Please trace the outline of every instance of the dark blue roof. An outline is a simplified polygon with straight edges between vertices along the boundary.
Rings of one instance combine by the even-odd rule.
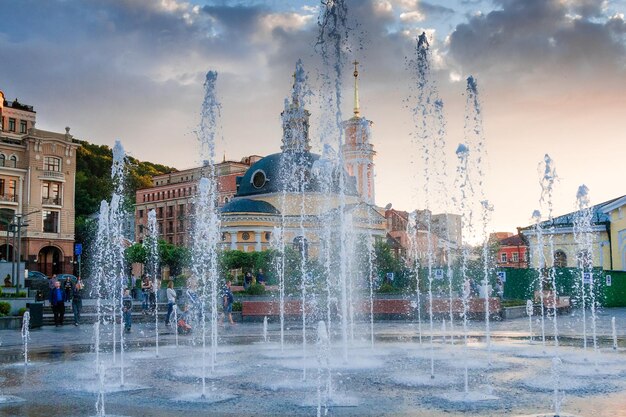
[[[578,210],[561,216],[555,217],[551,220],[546,220],[538,224],[543,229],[551,227],[559,228],[572,227],[574,223]],[[620,197],[589,207],[592,212],[591,225],[608,225],[610,222],[610,216],[602,211],[603,207],[615,201]],[[523,230],[535,229],[536,225],[531,225],[520,229]]]
[[[236,197],[251,196],[285,191],[299,192],[298,185],[302,179],[304,184],[303,191],[308,192],[321,192],[324,184],[331,184],[330,190],[336,193],[339,189],[339,175],[335,172],[331,174],[333,178],[320,178],[313,174],[314,163],[320,159],[319,155],[308,152],[298,153],[278,153],[272,154],[256,162],[247,170],[243,176],[237,178],[238,187]],[[355,178],[346,175],[345,192],[349,195],[357,195]],[[258,182],[253,185],[254,174],[259,174]],[[261,181],[262,177],[260,173],[264,175],[266,181]]]
[[[221,208],[221,213],[256,213],[277,214],[281,213],[272,205],[264,201],[247,199],[245,198],[235,198],[230,202],[225,205]]]

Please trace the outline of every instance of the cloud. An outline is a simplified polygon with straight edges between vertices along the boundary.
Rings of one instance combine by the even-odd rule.
[[[539,80],[551,78],[557,73],[566,73],[570,77],[587,79],[609,75],[613,76],[624,76],[624,58],[626,50],[623,36],[624,21],[622,16],[600,17],[603,9],[601,2],[581,0],[496,0],[501,9],[469,18],[469,22],[458,25],[450,36],[448,57],[453,66],[465,73],[476,72],[485,77],[495,79],[507,79],[514,83],[518,76],[524,79]]]

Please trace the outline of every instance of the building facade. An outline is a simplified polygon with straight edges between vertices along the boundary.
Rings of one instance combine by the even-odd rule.
[[[608,216],[610,224],[609,231],[610,253],[610,260],[609,270],[626,271],[626,195],[603,206],[601,210],[604,214]]]
[[[496,255],[495,263],[497,267],[510,268],[528,268],[528,246],[521,235],[514,235],[511,233],[507,233],[508,236],[494,236],[489,240],[494,240],[498,248]]]
[[[590,243],[591,247],[590,253],[585,253],[586,249],[581,248],[580,243],[576,241],[574,222],[581,212],[572,212],[543,222],[517,229],[528,243],[530,259],[529,266],[533,268],[539,267],[542,262],[548,267],[578,267],[581,259],[591,260],[593,267],[609,270],[615,267],[614,262],[615,256],[619,256],[619,232],[624,225],[619,217],[619,203],[624,196],[589,207],[591,214],[591,220],[589,228],[591,235]],[[616,230],[614,238],[612,230]],[[615,224],[610,224],[614,218]]]
[[[6,239],[0,247],[0,257],[8,261],[19,259],[25,262],[27,268],[40,271],[48,275],[55,273],[72,273],[74,265],[74,242],[76,150],[79,145],[74,142],[68,126],[64,134],[36,129],[36,113],[32,106],[23,104],[17,100],[7,101],[0,90],[0,239]]]
[[[142,242],[147,232],[147,214],[152,208],[156,211],[157,223],[160,237],[167,242],[181,246],[188,246],[194,211],[194,201],[199,180],[206,174],[206,167],[198,167],[153,177],[153,187],[137,190],[136,194],[135,217],[135,238],[136,242]],[[251,165],[262,158],[259,156],[253,155],[244,158],[240,161],[227,161],[225,157],[221,163],[215,165],[218,184],[218,203],[220,207],[229,202],[234,196],[237,190],[236,178],[248,169]]]

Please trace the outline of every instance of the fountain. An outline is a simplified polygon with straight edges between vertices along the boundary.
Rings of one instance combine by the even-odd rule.
[[[493,208],[483,194],[484,139],[476,79],[469,77],[465,88],[467,111],[465,141],[457,147],[456,206],[462,217],[463,235],[466,242],[477,236],[483,261],[472,269],[473,257],[467,244],[462,247],[458,268],[451,259],[450,229],[444,231],[448,241],[439,247],[446,256],[446,262],[438,260],[432,238],[435,232],[430,211],[409,213],[407,231],[412,243],[409,256],[416,289],[400,301],[411,303],[417,316],[391,322],[377,320],[375,305],[386,300],[376,294],[377,287],[374,253],[377,238],[372,232],[372,210],[363,220],[371,229],[356,231],[360,213],[353,210],[352,179],[343,170],[341,99],[343,68],[347,60],[347,5],[342,1],[327,1],[321,6],[318,50],[323,61],[320,94],[324,102],[328,125],[320,130],[322,155],[308,160],[308,86],[302,62],[296,64],[294,83],[281,120],[289,127],[284,144],[307,146],[283,152],[276,192],[277,212],[271,234],[271,247],[279,254],[273,260],[278,283],[278,321],[264,315],[262,327],[248,322],[219,332],[220,280],[218,265],[220,220],[216,207],[215,141],[219,136],[219,103],[216,92],[217,72],[207,73],[199,136],[204,167],[195,202],[191,273],[188,292],[198,293],[199,321],[188,339],[176,331],[159,334],[158,309],[150,323],[137,323],[132,335],[119,328],[121,293],[126,283],[120,241],[121,192],[117,188],[110,204],[102,201],[92,280],[96,307],[93,352],[87,352],[72,344],[66,353],[52,346],[50,370],[7,386],[24,391],[33,407],[18,410],[17,415],[67,415],[67,409],[55,410],[39,394],[44,387],[70,388],[78,384],[96,395],[96,414],[102,417],[111,411],[160,416],[179,410],[190,417],[211,414],[307,415],[401,415],[459,416],[464,415],[535,414],[551,401],[553,415],[563,416],[565,406],[585,415],[600,415],[596,409],[606,406],[621,410],[626,363],[618,347],[619,337],[615,319],[596,313],[597,300],[592,299],[594,280],[578,289],[583,299],[590,299],[595,365],[608,365],[597,372],[570,364],[572,358],[585,353],[587,328],[583,319],[583,346],[558,334],[556,312],[544,311],[557,298],[555,269],[546,262],[545,252],[555,249],[550,224],[542,223],[538,210],[533,216],[538,243],[531,249],[539,277],[533,284],[541,305],[541,345],[534,343],[534,300],[526,300],[526,316],[515,322],[491,321],[490,284],[494,270],[487,261],[486,233]],[[445,134],[444,108],[427,67],[422,67],[416,94],[423,94],[414,108],[424,167],[422,191],[426,210],[438,205],[436,199],[446,195],[443,141]],[[157,291],[159,271],[156,211],[148,212],[148,235],[144,242],[149,252],[147,270]],[[554,168],[548,156],[543,174],[542,207],[552,221]],[[77,395],[70,389],[63,391],[77,416],[93,412],[93,396]],[[579,248],[587,248],[586,192],[579,191],[580,218],[576,226]],[[34,349],[28,334],[28,314],[25,318],[22,336],[24,364],[36,362],[44,348]],[[128,376],[150,388],[139,396],[129,395]],[[547,336],[543,318],[552,319],[554,343],[545,354]],[[422,66],[429,61],[426,36],[417,40]],[[121,145],[114,153],[116,172],[124,172]],[[471,281],[482,283],[482,292],[474,297]],[[579,323],[567,315],[560,327]],[[426,243],[416,241],[417,230],[425,232]],[[146,357],[132,356],[137,349],[148,349]],[[321,204],[311,205],[311,186]],[[543,285],[551,285],[554,291],[544,297]],[[471,307],[481,305],[479,322]],[[297,314],[286,304],[300,302]],[[455,317],[457,303],[462,305],[461,318]],[[430,321],[422,325],[422,306]],[[6,378],[16,378],[10,370],[2,369]],[[119,384],[116,367],[112,373],[112,361],[120,367]],[[447,298],[448,304],[443,310],[438,302]],[[175,346],[176,355],[167,355],[168,348]],[[454,328],[461,319],[463,334]],[[583,262],[581,274],[589,272]],[[21,345],[13,347],[19,357]],[[174,308],[174,323],[180,317]],[[337,407],[355,407],[347,412]],[[613,348],[607,353],[600,346]]]

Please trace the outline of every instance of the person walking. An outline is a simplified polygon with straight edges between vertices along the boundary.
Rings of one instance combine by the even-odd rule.
[[[132,323],[132,311],[133,299],[128,288],[125,288],[122,299],[122,304],[123,318],[126,332],[130,332]]]
[[[48,278],[49,290],[47,294],[47,295],[49,299],[50,295],[55,288],[56,282],[58,282],[58,280],[56,274],[53,274],[52,276]]]
[[[60,281],[56,280],[54,289],[50,293],[50,303],[52,307],[54,318],[55,326],[58,327],[63,325],[65,309],[65,292],[61,288]]]
[[[152,287],[152,283],[149,278],[150,277],[146,275],[143,279],[141,286],[143,298],[142,303],[142,312],[144,315],[147,314],[149,299],[150,295],[150,291]]]
[[[170,325],[170,319],[176,300],[177,295],[175,290],[174,289],[174,282],[170,280],[167,286],[166,294],[168,303],[167,308],[167,313],[166,317],[165,322],[166,325]]]
[[[82,282],[79,278],[73,288],[72,293],[72,308],[74,319],[74,325],[77,326],[80,324],[80,315],[82,308],[82,294],[83,286]]]
[[[73,291],[73,284],[70,277],[68,275],[65,279],[63,289],[64,287],[65,295],[65,300],[66,302],[71,300],[72,293]]]
[[[228,280],[224,289],[223,296],[223,303],[224,319],[228,318],[230,324],[235,326],[232,316],[232,308],[234,300],[233,294],[231,290],[231,282],[232,281]]]

